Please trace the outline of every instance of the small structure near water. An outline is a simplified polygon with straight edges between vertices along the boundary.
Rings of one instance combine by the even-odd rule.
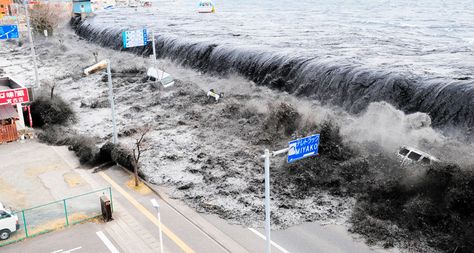
[[[76,15],[81,15],[82,13],[87,14],[92,12],[91,0],[73,0],[73,13]]]

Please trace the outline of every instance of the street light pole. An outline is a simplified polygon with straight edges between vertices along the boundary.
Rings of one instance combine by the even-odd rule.
[[[84,72],[85,75],[89,75],[96,72],[100,70],[107,69],[109,96],[109,100],[111,107],[112,118],[113,128],[113,144],[117,144],[118,137],[117,130],[115,114],[115,108],[113,90],[110,60],[106,59],[108,60],[103,60],[85,69]]]
[[[108,82],[109,94],[109,98],[111,106],[112,119],[113,127],[113,144],[117,144],[117,141],[118,137],[116,124],[115,111],[115,107],[113,94],[112,77],[111,73],[110,60],[107,60],[107,68]]]
[[[28,8],[27,1],[29,0],[24,0],[24,5],[26,16],[27,26],[29,35],[29,39],[31,51],[31,53],[33,60],[35,75],[35,84],[37,88],[40,88],[39,78],[38,71],[37,63],[36,58],[36,53],[35,51],[33,39],[30,25],[30,21]]]
[[[160,248],[160,253],[163,253],[163,242],[162,235],[161,222],[161,218],[159,209],[159,205],[156,199],[151,199],[151,202],[153,206],[157,211],[158,224],[159,230]]]

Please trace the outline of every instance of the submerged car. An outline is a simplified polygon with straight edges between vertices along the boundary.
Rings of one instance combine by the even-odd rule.
[[[404,146],[399,149],[398,155],[402,160],[402,165],[408,164],[411,163],[418,163],[424,165],[430,165],[440,161],[439,160],[439,159],[425,152],[419,150],[412,147],[406,146]]]

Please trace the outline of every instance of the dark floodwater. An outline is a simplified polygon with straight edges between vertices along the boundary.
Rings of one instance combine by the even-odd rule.
[[[339,105],[354,113],[361,112],[370,102],[384,100],[409,113],[417,111],[426,112],[432,117],[435,127],[456,126],[468,131],[474,124],[474,2],[457,0],[443,1],[413,0],[384,1],[366,0],[324,1],[245,0],[239,1],[215,1],[217,13],[213,14],[196,14],[197,1],[177,0],[173,1],[157,1],[152,8],[120,9],[98,12],[77,28],[78,35],[118,50],[121,46],[120,30],[146,27],[156,32],[158,56],[171,58],[184,65],[206,71],[222,73],[236,72],[259,84],[268,86],[299,95],[311,97],[329,103]],[[137,53],[147,54],[151,52],[150,47],[133,49]]]

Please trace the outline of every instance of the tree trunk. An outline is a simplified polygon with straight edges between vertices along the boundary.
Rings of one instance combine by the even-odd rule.
[[[51,95],[50,93],[51,97],[51,100],[53,100],[55,86],[52,86],[51,89]]]
[[[134,175],[135,183],[135,187],[138,187],[139,185],[138,169],[138,164],[135,163],[134,168]]]

